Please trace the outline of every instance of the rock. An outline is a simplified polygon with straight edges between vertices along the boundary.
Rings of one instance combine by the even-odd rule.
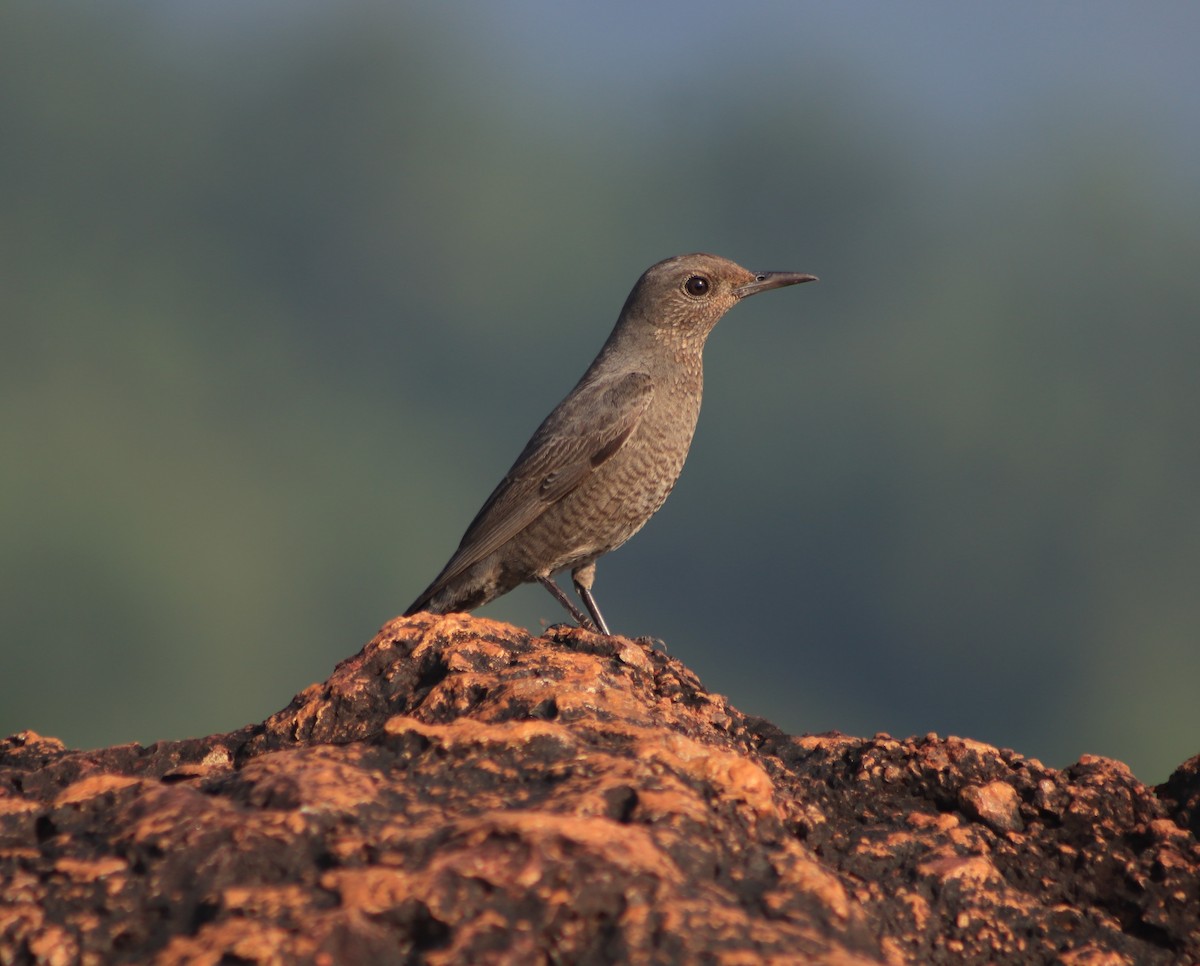
[[[1157,790],[1141,785],[1121,763],[1091,756],[1060,772],[1014,753],[965,739],[787,735],[708,692],[680,662],[642,643],[559,627],[538,638],[505,624],[461,615],[419,615],[390,622],[366,648],[260,725],[202,739],[78,752],[26,731],[0,744],[0,963],[520,963],[561,962],[882,963],[1045,962],[1166,964],[1200,960],[1200,847],[1195,839],[1200,785],[1195,758]]]

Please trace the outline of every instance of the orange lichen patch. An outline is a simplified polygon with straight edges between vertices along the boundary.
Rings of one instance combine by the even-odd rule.
[[[217,745],[207,750],[201,760],[197,762],[187,762],[172,769],[164,774],[164,778],[171,780],[190,780],[208,778],[230,772],[234,766],[232,753],[222,745]]]
[[[457,672],[491,671],[507,662],[508,651],[502,647],[487,641],[475,641],[458,645],[453,651],[447,653],[445,664],[448,671]],[[420,652],[414,651],[414,657]]]
[[[955,830],[961,825],[961,821],[958,816],[951,813],[942,813],[936,817],[935,827],[940,831],[947,832]]]
[[[901,902],[906,906],[912,921],[915,931],[920,932],[924,931],[931,918],[931,908],[929,902],[922,896],[912,891],[902,890],[898,895]]]
[[[246,765],[240,772],[239,781],[253,785],[252,801],[267,807],[278,807],[313,812],[346,813],[377,800],[382,783],[379,777],[347,760],[345,752],[329,748],[317,748],[299,752],[293,751],[264,754]]]
[[[113,774],[95,774],[75,782],[62,791],[55,799],[53,804],[59,807],[81,803],[97,797],[140,784],[139,779]]]
[[[915,829],[927,829],[936,826],[939,816],[923,812],[910,812],[904,818],[905,824]]]
[[[107,877],[127,872],[129,864],[126,860],[118,857],[109,857],[93,860],[85,860],[66,858],[59,859],[53,864],[54,871],[62,874],[78,882],[92,882]]]
[[[387,867],[370,867],[355,869],[340,869],[324,873],[320,880],[322,888],[338,894],[344,907],[356,909],[367,915],[379,915],[415,897],[426,898],[419,886],[426,876],[413,874],[400,869]]]
[[[1067,951],[1061,954],[1058,961],[1066,966],[1136,966],[1136,961],[1126,956],[1107,950],[1095,945],[1089,944],[1081,948]]]
[[[19,749],[23,751],[36,751],[46,754],[52,754],[65,751],[66,747],[62,740],[53,737],[43,736],[34,731],[26,729],[9,736],[0,740],[0,748],[6,746],[10,749]]]
[[[5,894],[0,906],[0,937],[7,937],[20,941],[36,934],[45,921],[45,914],[42,908],[34,903],[34,895],[17,895]],[[9,952],[10,946],[5,946],[5,954],[8,961],[15,962],[17,958]]]
[[[267,920],[289,917],[304,909],[312,910],[313,898],[311,891],[300,885],[269,886],[261,885],[229,887],[220,893],[220,904],[223,909],[243,917]]]
[[[28,941],[28,949],[35,961],[46,966],[70,966],[79,958],[79,947],[74,936],[66,930],[55,926],[48,926],[31,937]]]
[[[416,734],[446,749],[458,747],[478,747],[482,745],[497,745],[518,748],[536,740],[543,739],[560,743],[567,748],[577,746],[578,742],[569,729],[554,723],[535,720],[527,720],[492,723],[462,718],[443,724],[428,723],[407,715],[398,715],[388,719],[384,726],[385,733],[395,736]]]
[[[913,834],[906,833],[895,833],[882,837],[871,835],[860,837],[853,845],[853,852],[859,856],[879,858],[888,858],[895,854],[898,848],[915,840]]]
[[[947,747],[952,749],[973,752],[978,755],[986,757],[996,757],[999,753],[999,749],[992,745],[972,739],[948,736],[946,740]]]
[[[984,856],[967,856],[950,855],[926,861],[917,866],[917,873],[944,881],[954,881],[973,886],[996,885],[1003,883],[1003,877],[993,863]]]
[[[815,735],[805,735],[790,739],[796,746],[806,751],[820,750],[824,752],[835,754],[849,748],[860,746],[863,740],[836,732]]]
[[[202,765],[215,768],[222,767],[227,767],[233,765],[233,756],[229,749],[218,743],[207,751],[201,761]]]
[[[233,805],[220,799],[215,799],[183,785],[145,789],[138,815],[132,825],[117,832],[135,845],[183,848],[195,845],[207,839],[207,831],[225,827],[236,811]]]
[[[33,864],[33,861],[41,859],[41,852],[37,849],[32,847],[0,848],[0,866],[17,869],[24,864]],[[32,884],[36,884],[36,877],[26,875],[19,872],[13,872],[11,876],[4,884],[9,887],[5,894],[5,898],[10,898],[19,888],[22,881],[26,881]]]
[[[0,816],[16,816],[32,814],[41,811],[44,806],[36,802],[14,797],[0,797]]]
[[[1091,783],[1096,783],[1096,779],[1105,777],[1106,773],[1115,775],[1128,782],[1136,782],[1136,778],[1125,763],[1107,757],[1089,754],[1080,755],[1077,767],[1088,770],[1088,777],[1084,782]]]
[[[542,812],[494,812],[481,817],[480,824],[468,833],[467,841],[478,845],[487,840],[516,833],[531,842],[544,843],[560,854],[584,849],[606,865],[614,866],[634,875],[647,875],[666,882],[680,882],[681,873],[676,864],[660,851],[653,829],[622,824],[603,818],[553,815]]]
[[[225,963],[261,963],[281,966],[311,958],[317,950],[317,942],[302,932],[262,924],[253,920],[229,919],[216,924],[204,925],[193,935],[175,936],[155,959],[156,966],[220,966]]]
[[[681,822],[703,823],[709,818],[710,808],[694,791],[681,782],[669,779],[659,779],[657,788],[641,787],[637,793],[636,817],[645,822]]]
[[[643,761],[652,761],[669,768],[677,769],[686,775],[703,782],[711,788],[714,795],[724,800],[741,803],[749,807],[755,818],[779,818],[781,813],[775,798],[773,783],[762,766],[744,757],[723,751],[681,735],[669,733],[654,740],[644,740],[637,746],[637,757]]]
[[[771,855],[771,862],[779,880],[769,895],[775,897],[776,901],[784,897],[791,899],[802,896],[814,899],[838,919],[845,920],[858,910],[853,909],[846,889],[840,878],[824,867],[814,855],[792,840],[782,840],[780,850]]]

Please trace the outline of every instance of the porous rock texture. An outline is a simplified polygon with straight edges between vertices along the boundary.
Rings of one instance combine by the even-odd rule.
[[[683,665],[643,642],[561,627],[536,638],[512,626],[461,615],[393,620],[363,651],[262,724],[201,739],[78,751],[27,731],[0,744],[0,962],[89,963],[990,963],[1147,964],[1200,962],[1200,757],[1187,762],[1158,790],[1141,785],[1120,762],[1090,757],[1060,772],[1013,752],[962,739],[787,735],[707,692]]]

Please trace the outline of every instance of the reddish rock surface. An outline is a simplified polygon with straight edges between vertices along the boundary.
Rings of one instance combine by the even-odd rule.
[[[508,625],[457,615],[391,621],[364,650],[261,725],[203,739],[79,752],[28,732],[0,743],[0,963],[517,963],[696,962],[1165,964],[1200,962],[1200,758],[1190,760],[1157,790],[1142,785],[1119,762],[1090,757],[1060,772],[1013,752],[962,739],[787,735],[707,692],[681,663],[634,641],[559,628],[538,639]]]

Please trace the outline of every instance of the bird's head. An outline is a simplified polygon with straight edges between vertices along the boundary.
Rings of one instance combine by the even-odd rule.
[[[622,314],[622,320],[643,327],[648,324],[672,339],[700,346],[720,318],[740,300],[766,290],[816,280],[814,275],[788,272],[752,272],[726,259],[711,254],[695,253],[670,258],[654,265],[643,274],[631,292]]]

